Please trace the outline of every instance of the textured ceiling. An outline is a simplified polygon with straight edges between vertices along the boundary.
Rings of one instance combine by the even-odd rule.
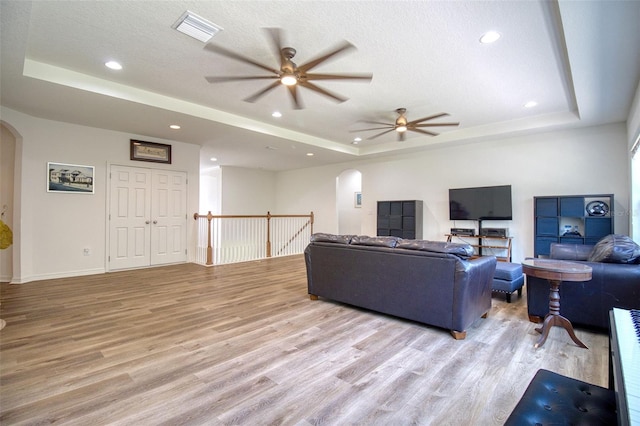
[[[280,170],[313,166],[396,152],[408,152],[439,144],[470,143],[519,133],[569,126],[585,126],[626,120],[640,77],[640,2],[628,1],[220,1],[1,1],[1,104],[40,117],[202,145],[203,166],[209,166],[211,155],[220,159],[217,164]],[[204,44],[170,28],[187,9],[224,28],[211,42],[271,66],[278,66],[262,27],[282,27],[287,44],[298,50],[295,60],[300,65],[346,39],[358,48],[321,65],[313,71],[331,73],[373,73],[372,82],[322,82],[317,84],[350,99],[340,103],[301,88],[304,110],[293,110],[285,88],[279,87],[252,104],[241,100],[270,84],[265,80],[209,84],[203,76],[238,75],[267,75],[264,71],[205,50]],[[370,126],[362,120],[393,122],[398,107],[406,107],[409,120],[444,112],[451,115],[442,121],[460,121],[460,127],[433,128],[442,134],[432,137],[408,132],[406,142],[398,143],[393,132],[373,140],[366,139],[377,132],[355,132]],[[500,32],[503,38],[488,46],[477,41],[488,29]],[[125,66],[120,72],[107,69],[102,64],[112,58]],[[539,102],[536,108],[522,108],[530,99]],[[168,130],[170,123],[181,124],[181,131]],[[356,135],[365,139],[357,146],[351,143]],[[272,111],[280,110],[284,117],[273,119]]]

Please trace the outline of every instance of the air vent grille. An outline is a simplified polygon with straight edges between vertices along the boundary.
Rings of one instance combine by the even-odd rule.
[[[206,43],[215,35],[223,29],[190,11],[186,11],[176,22],[172,27],[177,30],[198,40]]]

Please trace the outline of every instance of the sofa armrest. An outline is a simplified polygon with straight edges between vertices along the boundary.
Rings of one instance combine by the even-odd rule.
[[[466,261],[459,261],[455,280],[453,314],[453,328],[458,331],[463,331],[476,320],[487,313],[491,308],[492,283],[497,261],[496,257],[492,256],[485,256]]]
[[[590,245],[569,244],[557,243],[552,243],[550,249],[550,259],[565,260],[584,261],[588,260],[589,256],[592,251],[594,246]]]

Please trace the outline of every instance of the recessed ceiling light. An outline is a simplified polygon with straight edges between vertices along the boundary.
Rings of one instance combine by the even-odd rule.
[[[532,108],[538,105],[539,104],[535,101],[530,101],[524,104],[525,109],[526,108]]]
[[[283,117],[282,116],[282,114],[278,111],[276,111],[272,113],[272,117],[277,118]]]
[[[181,128],[181,126],[174,124],[173,124],[169,126],[172,129],[177,130]]]
[[[172,28],[205,43],[209,41],[212,37],[222,30],[222,28],[195,14],[187,10],[174,24]]]
[[[360,141],[362,141],[362,138],[361,137],[357,137],[353,140],[352,144],[356,145],[359,144]]]
[[[215,162],[218,160],[216,157],[212,157],[211,156],[210,161]]]
[[[501,36],[498,32],[494,31],[488,31],[488,32],[482,35],[480,39],[480,42],[484,44],[489,44],[494,42],[498,40]]]
[[[309,156],[313,156],[314,154],[310,152],[305,155]]]
[[[115,61],[109,61],[105,63],[105,66],[113,70],[120,70],[122,69],[122,65],[119,63]]]

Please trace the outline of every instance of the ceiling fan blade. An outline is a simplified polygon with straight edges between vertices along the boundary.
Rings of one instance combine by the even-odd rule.
[[[372,80],[372,74],[306,74],[301,78],[305,78],[307,80],[336,80],[351,79]]]
[[[395,126],[395,124],[386,122],[382,122],[372,121],[362,120],[364,121],[358,121],[360,122],[370,124],[376,124],[388,126]]]
[[[252,59],[239,54],[216,45],[212,44],[208,44],[203,48],[205,49],[238,61],[252,65],[278,75],[280,71],[276,69],[258,62]]]
[[[422,124],[416,124],[412,126],[414,127],[429,127],[448,126],[457,126],[461,123],[426,123]]]
[[[298,70],[304,73],[309,70],[317,66],[321,63],[347,50],[356,47],[349,42],[345,41],[339,45],[331,51],[321,56],[303,64],[298,66]]]
[[[410,131],[412,131],[428,135],[432,136],[436,136],[439,134],[437,133],[431,132],[420,129],[414,128],[409,128]]]
[[[378,130],[387,129],[391,128],[392,129],[396,127],[392,125],[389,125],[384,127],[369,128],[365,129],[352,130],[349,132],[353,133],[365,131]]]
[[[367,139],[367,140],[371,140],[388,133],[395,130],[396,129],[392,128],[390,129],[375,135],[368,138]]]
[[[307,81],[299,81],[298,84],[304,87],[321,94],[333,99],[338,102],[343,102],[348,99],[317,86]]]
[[[447,113],[441,113],[422,118],[408,122],[407,125],[420,123],[420,122],[429,120],[434,119],[445,116],[449,116],[449,114]]]
[[[298,97],[297,89],[297,85],[293,85],[291,86],[286,86],[289,91],[290,94],[293,102],[294,108],[295,109],[299,110],[304,108],[300,101]]]
[[[218,77],[212,76],[208,76],[204,78],[210,83],[226,82],[233,81],[255,80],[262,79],[278,79],[278,76],[222,76]]]
[[[281,84],[279,80],[277,80],[265,88],[251,96],[244,99],[244,101],[251,103],[255,102],[257,100],[268,92],[279,86]]]
[[[262,28],[268,35],[270,40],[271,46],[275,55],[279,58],[280,63],[283,63],[285,59],[283,56],[282,49],[284,47],[282,43],[282,30],[279,28]]]

